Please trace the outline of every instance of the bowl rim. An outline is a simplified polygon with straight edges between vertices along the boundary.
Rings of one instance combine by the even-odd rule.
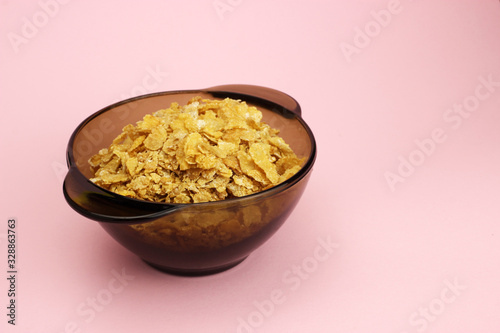
[[[301,116],[300,107],[297,102],[297,110],[291,110],[282,105],[261,97],[254,95],[230,91],[216,90],[209,89],[203,89],[163,91],[140,95],[122,100],[109,105],[97,111],[86,118],[79,124],[73,132],[68,142],[66,153],[66,158],[69,171],[65,178],[64,192],[66,199],[71,206],[82,214],[98,221],[104,221],[107,219],[97,213],[88,211],[82,213],[81,208],[72,200],[66,192],[66,181],[70,173],[81,179],[85,179],[88,187],[124,203],[158,211],[162,209],[176,209],[184,207],[195,207],[210,206],[227,204],[231,202],[255,199],[259,197],[265,198],[290,187],[297,183],[307,175],[311,170],[315,162],[317,153],[317,145],[313,132]],[[258,101],[264,104],[276,106],[271,111],[287,118],[296,118],[306,132],[309,138],[311,146],[311,151],[306,161],[299,171],[288,179],[268,189],[248,195],[240,197],[229,198],[224,200],[193,203],[174,203],[156,202],[132,198],[115,193],[100,186],[94,183],[82,173],[76,163],[74,155],[74,144],[77,136],[85,127],[89,122],[107,112],[112,110],[121,105],[131,103],[138,100],[167,95],[193,94],[198,93],[216,95],[218,96],[213,98],[222,98],[234,96],[241,100],[248,102],[244,97],[249,97],[254,101]],[[282,94],[281,91],[275,91]]]

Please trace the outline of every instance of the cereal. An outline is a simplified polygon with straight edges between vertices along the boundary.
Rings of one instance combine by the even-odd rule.
[[[304,161],[298,157],[279,135],[279,131],[262,122],[262,113],[256,108],[241,101],[227,98],[223,100],[211,100],[195,97],[184,106],[173,103],[167,108],[146,116],[135,125],[127,125],[109,148],[102,149],[88,160],[95,176],[90,180],[100,186],[122,195],[137,199],[168,203],[191,203],[216,201],[253,194],[277,185],[297,173]],[[260,212],[250,209],[244,215],[244,225],[260,218]],[[237,227],[232,220],[224,224],[225,232],[230,233]]]

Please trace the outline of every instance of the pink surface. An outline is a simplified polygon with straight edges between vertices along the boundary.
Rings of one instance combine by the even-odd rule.
[[[243,1],[239,0],[100,2],[42,0],[18,2],[6,0],[0,2],[1,98],[1,211],[0,244],[2,275],[7,276],[7,219],[16,218],[17,245],[16,326],[7,323],[9,282],[3,277],[0,284],[1,332],[352,332],[500,332],[500,61],[500,2],[495,0],[419,1]],[[201,88],[228,83],[258,84],[281,90],[297,98],[318,142],[319,153],[311,181],[297,209],[275,236],[236,268],[217,275],[197,278],[175,277],[155,271],[117,244],[95,223],[75,213],[64,201],[61,188],[65,171],[65,148],[73,129],[91,113],[128,96],[158,91]]]

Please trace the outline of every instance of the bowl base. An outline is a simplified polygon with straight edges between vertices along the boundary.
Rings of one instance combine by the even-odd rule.
[[[202,276],[216,274],[225,271],[234,267],[244,261],[248,257],[244,257],[244,258],[234,262],[224,265],[215,267],[199,269],[189,269],[170,267],[157,264],[148,261],[143,259],[143,261],[152,267],[162,272],[174,275],[183,276]]]

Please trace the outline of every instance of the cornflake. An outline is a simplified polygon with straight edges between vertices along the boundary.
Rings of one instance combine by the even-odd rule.
[[[125,126],[122,133],[114,140],[110,147],[100,151],[89,160],[94,176],[91,181],[102,187],[127,197],[165,203],[191,203],[215,201],[244,196],[262,191],[281,183],[299,171],[303,163],[279,135],[279,131],[262,122],[262,113],[256,108],[241,101],[227,98],[223,100],[211,100],[194,97],[183,107],[174,102],[167,108],[146,116],[134,126],[130,125]],[[260,218],[260,213],[250,208],[242,214],[245,226]],[[234,228],[231,224],[226,224],[228,233]]]

